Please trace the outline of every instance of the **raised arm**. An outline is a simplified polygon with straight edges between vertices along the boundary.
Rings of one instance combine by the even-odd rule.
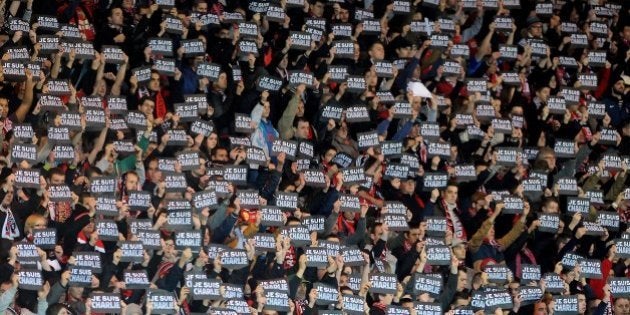
[[[26,116],[30,110],[31,106],[33,102],[33,96],[34,84],[33,80],[32,73],[29,69],[24,70],[27,78],[24,84],[26,84],[25,89],[24,95],[22,101],[15,114],[17,119],[16,123],[21,123],[25,120]]]
[[[128,65],[129,60],[128,56],[124,53],[123,58],[124,62],[120,67],[117,74],[116,79],[111,89],[111,93],[109,94],[116,96],[120,95],[121,91],[121,86],[125,77],[126,72]]]
[[[490,53],[491,51],[491,40],[494,34],[494,33],[496,25],[494,22],[489,25],[489,30],[487,34],[484,38],[475,57],[477,60],[481,60],[485,55]]]
[[[109,127],[110,122],[109,119],[106,119],[106,123],[105,128],[102,129],[98,137],[95,141],[94,146],[89,155],[88,156],[88,161],[90,165],[93,165],[99,152],[103,149]]]

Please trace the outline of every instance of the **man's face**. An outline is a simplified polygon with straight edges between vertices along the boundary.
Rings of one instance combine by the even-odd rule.
[[[195,175],[200,176],[200,177],[206,174],[206,159],[202,158],[200,158],[200,164],[198,168],[194,170]]]
[[[153,160],[149,162],[149,163],[147,171],[147,176],[153,184],[154,183],[158,183],[161,179],[162,175],[158,168],[158,162],[157,160]]]
[[[408,58],[410,57],[411,47],[400,47],[402,48],[397,48],[396,51],[399,58]]]
[[[542,36],[542,30],[543,24],[541,23],[535,23],[531,25],[529,29],[530,30],[530,34],[534,36],[534,37],[538,37]]]
[[[458,273],[457,284],[457,288],[455,289],[459,292],[464,291],[462,290],[466,289],[468,282],[468,277],[466,273],[466,272],[460,270]]]
[[[323,158],[323,162],[328,163],[330,163],[335,156],[336,155],[336,151],[334,149],[330,149],[326,151]]]
[[[315,3],[310,5],[310,9],[313,15],[313,16],[318,17],[318,18],[323,16],[324,10],[324,3],[323,3],[319,1],[315,1]]]
[[[133,8],[134,4],[132,1],[133,0],[123,0],[122,4],[123,8],[128,9],[129,9]]]
[[[285,55],[280,62],[278,66],[279,69],[283,69],[283,70],[287,68],[289,62],[288,57],[288,55]]]
[[[405,194],[412,194],[415,190],[416,185],[415,184],[415,180],[411,179],[407,179],[409,180],[402,181],[401,184],[401,192]]]
[[[208,9],[208,4],[204,2],[199,2],[196,7],[196,11],[202,13],[207,13]]]
[[[228,39],[230,37],[230,33],[229,30],[225,29],[221,29],[218,34],[218,37],[222,39]]]
[[[613,87],[614,91],[618,94],[624,94],[625,86],[624,81],[622,80],[618,80],[614,85]]]
[[[384,294],[386,295],[382,295],[381,298],[382,299],[381,302],[386,305],[390,305],[392,302],[393,298],[393,294]]]
[[[342,8],[339,12],[339,18],[341,22],[345,23],[349,21],[349,19],[350,15],[349,10]]]
[[[84,289],[85,288],[72,286],[68,289],[68,293],[73,299],[77,300],[81,300],[83,293]]]
[[[454,186],[448,186],[444,194],[444,198],[447,203],[452,204],[456,203],[458,196],[458,187]]]
[[[623,314],[625,315],[630,314],[630,300],[626,298],[619,298],[615,301],[614,306],[614,314]]]
[[[50,184],[53,185],[61,185],[65,184],[65,175],[53,174],[50,179]]]
[[[177,255],[177,250],[175,249],[175,245],[173,240],[168,240],[164,242],[164,245],[163,249],[165,258],[175,258]]]
[[[550,169],[552,170],[556,168],[556,158],[555,154],[551,153],[548,153],[541,158],[546,161]]]
[[[262,118],[267,119],[269,117],[270,113],[270,104],[268,102],[263,105],[263,107]]]
[[[553,15],[550,20],[549,25],[550,28],[554,28],[555,26],[559,25],[561,20],[559,15]]]
[[[13,199],[13,193],[14,195],[13,187],[7,185],[7,187],[5,187],[6,191],[7,191],[5,196],[3,200],[2,201],[2,205],[3,207],[7,207],[10,206],[11,202]]]
[[[547,87],[543,87],[545,88],[542,88],[536,93],[539,98],[544,102],[546,102],[550,94],[550,89]]]
[[[125,186],[128,191],[132,191],[137,190],[138,182],[138,176],[130,173],[131,174],[128,174],[126,179]]]
[[[547,313],[547,305],[543,302],[539,302],[535,304],[535,308],[534,315],[546,315]]]
[[[519,295],[520,291],[520,287],[519,283],[512,282],[508,285],[508,289],[510,293],[511,293],[513,297],[517,297]]]
[[[557,202],[553,201],[552,201],[542,208],[543,212],[544,213],[551,214],[555,214],[559,213],[559,206]]]
[[[380,60],[385,58],[384,54],[385,54],[383,45],[379,43],[375,44],[374,44],[369,51],[369,54],[372,59]]]
[[[160,90],[160,86],[161,84],[160,79],[160,75],[156,73],[152,73],[151,75],[151,79],[148,86],[150,90],[156,92]]]
[[[4,98],[0,98],[0,118],[3,118],[8,116],[9,104],[8,99]]]
[[[110,19],[110,23],[117,26],[122,26],[123,24],[123,13],[121,9],[120,8],[116,8],[112,10],[112,11]]]
[[[141,112],[148,118],[153,116],[153,112],[155,107],[155,102],[151,100],[147,99],[141,104],[140,108]]]
[[[347,220],[353,220],[355,218],[355,214],[353,212],[345,211],[343,213],[343,217]]]
[[[587,303],[586,298],[584,294],[579,294],[577,295],[578,299],[578,310],[579,314],[585,314],[587,307]]]
[[[296,117],[304,117],[305,109],[304,103],[300,100],[298,103],[296,115]]]
[[[463,244],[453,247],[453,253],[456,258],[461,261],[464,261],[466,257],[466,246]]]
[[[212,157],[212,161],[215,162],[227,162],[229,161],[228,157],[228,153],[227,150],[223,149],[218,149]]]
[[[418,241],[419,233],[419,229],[417,228],[411,228],[406,234],[407,239],[410,244],[414,244]]]
[[[376,227],[375,226],[373,234],[375,240],[376,239],[380,238],[383,233],[382,226],[381,227],[380,225]]]
[[[300,121],[298,124],[297,128],[297,132],[296,136],[299,138],[304,139],[308,138],[309,132],[310,127],[309,122],[305,121]]]
[[[216,87],[221,90],[225,90],[227,87],[227,76],[224,72],[220,74],[215,84]]]

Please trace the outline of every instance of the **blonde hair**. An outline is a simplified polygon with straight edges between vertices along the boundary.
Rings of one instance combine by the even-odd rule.
[[[46,218],[43,216],[39,214],[32,214],[27,217],[27,218],[25,222],[24,231],[25,234],[31,233],[33,229],[41,219],[42,220],[46,223]]]

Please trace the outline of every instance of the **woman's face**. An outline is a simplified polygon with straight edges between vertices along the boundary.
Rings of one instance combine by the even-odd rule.
[[[32,228],[33,230],[46,229],[47,225],[46,220],[43,218],[39,219],[34,223],[34,224]]]
[[[210,234],[208,229],[205,230],[205,231],[203,243],[204,243],[204,246],[210,244]]]
[[[218,143],[218,135],[215,133],[211,133],[206,140],[206,145],[208,150],[210,150],[216,147]]]
[[[343,138],[346,138],[347,136],[348,128],[347,124],[348,123],[342,122],[340,127],[338,131],[338,135]]]
[[[105,96],[107,93],[107,85],[105,81],[103,80],[99,80],[97,88],[96,93],[101,96]]]
[[[54,254],[56,259],[62,259],[64,253],[63,248],[62,246],[58,245],[56,245],[54,250]]]
[[[365,76],[365,78],[367,86],[374,87],[376,87],[378,80],[378,78],[375,72],[373,71],[368,71]]]

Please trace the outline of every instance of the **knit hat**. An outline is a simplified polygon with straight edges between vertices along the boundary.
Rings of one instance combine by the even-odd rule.
[[[526,23],[528,28],[532,26],[534,24],[538,23],[542,23],[542,22],[537,16],[534,16],[527,18]]]

